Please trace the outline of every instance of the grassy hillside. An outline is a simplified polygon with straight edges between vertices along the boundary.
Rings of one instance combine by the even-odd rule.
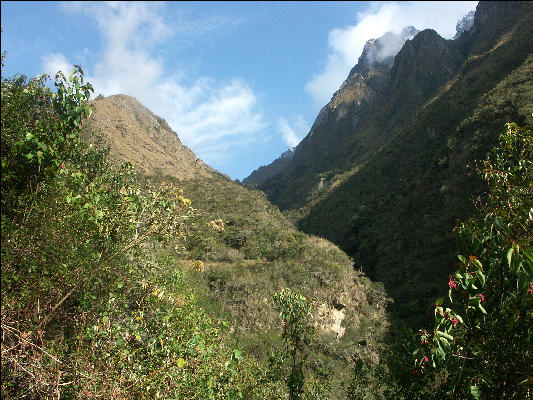
[[[159,119],[153,129],[146,129],[144,119],[130,120],[128,124],[116,124],[109,121],[125,120],[142,106],[130,98],[113,96],[96,100],[93,114],[86,125],[89,131],[98,131],[105,143],[120,142],[110,149],[111,159],[128,160],[128,153],[118,151],[122,134],[129,145],[125,147],[135,158],[137,167],[145,173],[140,177],[144,183],[159,184],[173,183],[183,190],[184,196],[190,199],[194,212],[187,222],[184,239],[170,244],[162,251],[179,265],[189,286],[193,289],[199,305],[207,311],[212,318],[225,320],[236,343],[266,366],[268,362],[269,352],[279,350],[281,341],[281,321],[272,301],[272,296],[285,287],[298,290],[309,298],[315,298],[315,323],[317,330],[316,340],[312,345],[313,364],[310,371],[312,375],[323,374],[330,376],[329,386],[336,397],[343,397],[342,383],[348,380],[352,356],[357,351],[362,357],[375,361],[378,357],[378,350],[388,328],[385,306],[388,301],[381,286],[373,284],[362,273],[354,271],[352,262],[348,256],[328,241],[300,233],[260,191],[246,189],[193,159],[181,161],[182,169],[187,170],[187,162],[193,162],[201,171],[192,176],[178,168],[164,168],[166,162],[145,152],[146,146],[135,146],[150,139],[157,143],[155,132],[167,125]],[[188,150],[177,141],[170,153],[187,154]],[[175,134],[167,129],[163,138]],[[109,117],[103,118],[100,114],[103,109]],[[145,112],[152,122],[154,117]]]
[[[77,67],[68,80],[61,75],[56,78],[57,94],[45,87],[45,77],[2,79],[2,219],[1,295],[2,303],[2,399],[80,398],[147,399],[162,398],[284,398],[283,382],[271,379],[267,370],[251,357],[241,353],[227,331],[198,304],[178,262],[164,253],[164,245],[181,240],[191,214],[190,202],[177,187],[170,185],[140,185],[130,165],[111,168],[106,152],[80,139],[80,122],[91,113],[86,102],[92,87],[84,82],[81,68]]]

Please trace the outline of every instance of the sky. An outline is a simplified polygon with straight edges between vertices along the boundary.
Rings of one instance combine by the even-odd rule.
[[[448,40],[454,36],[457,21],[476,7],[477,2],[127,2],[29,2],[1,1],[1,50],[7,52],[3,76],[10,77],[20,73],[31,77],[45,72],[53,77],[59,69],[69,75],[75,63],[82,66],[87,80],[92,84],[96,95],[128,94],[135,97],[146,107],[166,120],[182,141],[209,165],[235,179],[243,179],[260,166],[268,164],[306,136],[320,109],[327,104],[357,61],[367,40],[380,37],[388,31],[399,32],[403,27],[411,25],[420,30],[431,28]]]

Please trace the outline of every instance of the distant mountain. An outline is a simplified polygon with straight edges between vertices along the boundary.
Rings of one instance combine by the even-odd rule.
[[[265,181],[278,173],[286,167],[290,162],[292,158],[294,153],[293,149],[290,149],[282,153],[280,157],[275,160],[267,166],[262,166],[255,170],[247,177],[241,182],[244,184],[253,187],[254,184]]]
[[[446,277],[454,268],[456,247],[452,230],[458,218],[465,218],[472,214],[472,199],[483,194],[484,187],[467,166],[477,159],[483,159],[508,121],[532,126],[533,93],[533,2],[479,2],[473,24],[467,31],[468,22],[458,24],[463,31],[456,40],[445,40],[432,30],[425,30],[408,39],[390,64],[390,58],[368,57],[379,53],[379,39],[368,44],[346,80],[320,113],[309,133],[294,150],[293,158],[280,172],[255,184],[305,231],[328,238],[345,250],[372,279],[384,282],[388,292],[394,299],[393,310],[402,318],[419,325],[423,323],[422,315],[432,318],[428,303],[444,290]]]

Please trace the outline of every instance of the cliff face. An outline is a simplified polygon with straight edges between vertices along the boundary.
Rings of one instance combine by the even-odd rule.
[[[425,30],[406,42],[394,59],[392,66],[376,65],[364,69],[357,65],[321,113],[308,135],[295,149],[294,157],[284,170],[258,185],[276,205],[288,212],[304,230],[330,239],[347,251],[371,278],[382,281],[395,300],[394,308],[398,315],[415,323],[422,323],[422,319],[413,321],[413,316],[427,311],[429,302],[445,289],[445,278],[453,269],[456,248],[452,230],[458,218],[466,218],[472,211],[472,199],[483,193],[484,188],[467,167],[476,159],[483,159],[508,121],[532,125],[533,97],[533,30],[533,3],[480,2],[476,11],[473,26],[456,40],[445,40],[431,30]]]

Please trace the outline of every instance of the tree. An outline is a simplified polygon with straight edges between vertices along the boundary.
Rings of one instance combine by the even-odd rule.
[[[295,400],[301,399],[304,392],[305,377],[304,372],[306,361],[306,354],[305,347],[309,345],[313,332],[313,327],[310,322],[312,315],[312,302],[298,292],[287,288],[275,294],[273,299],[279,310],[283,325],[283,329],[282,338],[285,344],[286,354],[289,354],[290,372],[286,378],[286,382],[289,390],[289,400]]]

